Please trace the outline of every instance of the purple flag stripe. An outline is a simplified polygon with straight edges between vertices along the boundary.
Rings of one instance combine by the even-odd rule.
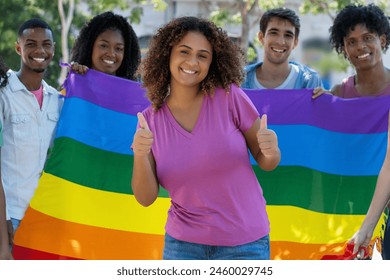
[[[311,97],[312,93],[312,89],[296,90],[249,90],[245,89],[245,91],[258,109],[261,116],[265,112],[268,116],[268,123],[285,125],[294,124],[303,124],[337,132],[363,134],[378,133],[387,132],[388,117],[390,105],[390,96],[343,99],[327,94],[313,100]]]
[[[135,115],[139,112],[143,111],[150,104],[145,95],[145,89],[142,88],[140,83],[131,81],[113,76],[107,79],[107,74],[90,69],[85,75],[82,75],[71,72],[70,75],[64,85],[67,93],[67,98],[71,98],[74,97],[83,99],[101,107],[115,111],[128,114]],[[95,94],[97,91],[99,94]]]

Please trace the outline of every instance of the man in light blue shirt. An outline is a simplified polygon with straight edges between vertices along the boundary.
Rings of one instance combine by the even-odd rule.
[[[285,8],[277,8],[266,11],[260,21],[260,31],[258,35],[259,40],[264,48],[264,57],[263,61],[245,67],[246,76],[244,81],[241,85],[242,88],[257,89],[297,89],[323,87],[321,79],[318,73],[307,66],[297,62],[289,61],[289,57],[293,49],[297,46],[300,27],[300,20],[296,13],[292,10]]]
[[[54,46],[52,30],[47,23],[39,19],[32,19],[23,23],[19,28],[16,46],[16,51],[21,57],[21,69],[17,72],[8,70],[8,84],[1,89],[0,100],[0,119],[3,129],[3,146],[1,150],[1,174],[6,200],[6,216],[12,223],[10,238],[12,243],[14,233],[23,217],[38,184],[46,159],[49,147],[53,140],[54,134],[63,100],[57,90],[47,84],[43,79],[45,71],[54,56]],[[3,235],[4,228],[0,228],[0,235]]]

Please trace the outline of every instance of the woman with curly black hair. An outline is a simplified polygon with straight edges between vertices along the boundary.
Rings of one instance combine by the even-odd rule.
[[[374,4],[364,5],[348,5],[338,13],[330,30],[330,42],[337,53],[342,54],[347,58],[356,71],[356,74],[344,79],[341,83],[334,86],[330,92],[335,95],[344,98],[351,98],[369,96],[380,96],[390,94],[390,70],[384,66],[382,56],[388,49],[390,42],[390,24],[388,18],[380,8]],[[314,92],[314,98],[324,93],[323,89],[317,88]]]
[[[238,87],[243,77],[243,56],[239,49],[229,38],[225,32],[210,21],[193,17],[176,18],[158,30],[151,41],[147,55],[140,67],[143,83],[152,104],[142,113],[138,113],[139,127],[135,133],[132,146],[134,153],[132,188],[137,201],[144,206],[150,206],[157,198],[159,185],[168,190],[171,200],[171,206],[168,213],[163,259],[270,259],[269,238],[269,224],[264,197],[261,188],[251,165],[248,148],[260,167],[265,170],[273,170],[280,162],[280,153],[275,132],[266,128],[266,115],[260,120],[257,110],[242,90]]]
[[[110,12],[105,12],[96,16],[83,26],[71,52],[72,69],[81,74],[86,72],[88,68],[127,79],[136,80],[135,74],[140,61],[140,50],[137,37],[132,27],[124,17]]]
[[[8,81],[8,77],[7,72],[8,69],[4,63],[2,57],[0,57],[0,88],[5,86],[6,85]]]

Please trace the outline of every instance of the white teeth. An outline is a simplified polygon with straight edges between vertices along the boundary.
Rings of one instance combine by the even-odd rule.
[[[183,73],[184,72],[188,74],[193,74],[197,73],[194,71],[183,69]]]
[[[369,56],[369,53],[368,53],[358,56],[358,60],[359,59],[365,58]]]
[[[38,62],[41,63],[46,59],[42,58],[33,58],[33,60]]]
[[[109,60],[103,60],[105,63],[109,64],[113,64],[116,62]]]
[[[274,49],[276,48],[273,49],[275,52],[282,53],[285,51],[282,49]]]

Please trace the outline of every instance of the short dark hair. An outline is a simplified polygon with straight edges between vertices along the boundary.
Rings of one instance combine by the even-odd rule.
[[[18,37],[21,37],[26,29],[36,28],[40,28],[47,29],[51,31],[52,34],[53,32],[50,26],[43,20],[38,18],[34,18],[26,21],[21,24],[18,30]]]
[[[98,36],[107,30],[116,30],[120,31],[124,39],[125,47],[123,60],[121,65],[117,71],[116,76],[132,80],[136,80],[135,74],[140,62],[141,55],[137,37],[132,27],[124,17],[110,12],[104,12],[94,17],[83,26],[77,39],[76,40],[71,52],[71,60],[79,63],[88,67],[92,67],[92,56],[93,46]]]
[[[7,72],[8,68],[4,63],[2,57],[0,57],[0,88],[6,86],[6,85],[8,81],[8,76]]]
[[[382,50],[385,51],[388,49],[390,42],[390,26],[389,19],[379,7],[372,3],[366,6],[360,5],[347,5],[346,7],[339,11],[332,25],[329,30],[330,34],[330,43],[337,53],[343,53],[344,39],[357,25],[361,24],[365,26],[370,32],[378,34],[379,36],[384,35],[386,36],[386,43]]]
[[[283,8],[278,8],[267,10],[262,16],[259,23],[260,31],[264,34],[265,34],[268,24],[271,19],[271,18],[276,17],[289,21],[295,28],[295,37],[298,38],[300,30],[300,20],[298,15],[292,10],[288,8],[282,7]]]

